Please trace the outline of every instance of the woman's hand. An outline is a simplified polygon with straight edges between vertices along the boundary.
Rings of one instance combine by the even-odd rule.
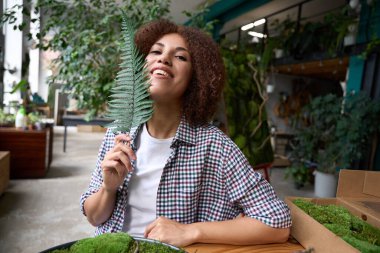
[[[101,164],[101,166],[103,173],[103,186],[104,190],[112,192],[117,190],[117,189],[123,182],[128,173],[132,171],[131,161],[136,159],[135,153],[133,151],[130,146],[131,139],[129,135],[125,134],[121,134],[116,136],[115,141],[115,145],[105,156]]]
[[[182,224],[164,217],[159,217],[153,222],[147,226],[144,233],[144,237],[156,240],[174,245],[179,247],[183,247],[191,244],[195,242],[196,235],[194,230],[190,229],[191,224]]]

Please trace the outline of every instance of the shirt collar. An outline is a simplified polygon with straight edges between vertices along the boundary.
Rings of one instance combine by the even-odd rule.
[[[177,130],[174,138],[173,143],[178,142],[189,143],[187,144],[195,145],[197,141],[197,128],[193,126],[190,125],[187,121],[184,116],[181,119],[179,126]]]
[[[129,134],[132,140],[131,145],[132,150],[136,151],[137,145],[137,137],[138,133],[142,130],[142,127],[145,123],[142,124],[137,127],[132,127],[129,133]]]
[[[186,117],[182,117],[179,125],[175,135],[173,139],[172,145],[178,143],[186,143],[191,145],[195,145],[197,141],[196,139],[197,137],[197,128],[190,125],[185,118]],[[131,128],[130,133],[130,135],[132,139],[132,149],[135,150],[137,138],[136,138],[138,134],[142,129],[143,124],[141,124],[141,125],[137,127]]]

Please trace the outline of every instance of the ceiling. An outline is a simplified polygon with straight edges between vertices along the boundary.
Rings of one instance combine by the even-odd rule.
[[[273,0],[236,18],[225,23],[221,30],[221,35],[229,31],[239,29],[241,26],[262,18],[270,15],[276,12],[278,12],[288,7],[304,2],[306,0]],[[347,3],[347,0],[310,0],[303,4],[302,11],[302,18],[316,19],[321,18],[322,14],[339,7]],[[173,21],[180,24],[185,22],[189,19],[182,13],[184,10],[193,11],[199,6],[206,2],[211,2],[204,0],[171,0],[170,11],[170,15]],[[275,16],[271,17],[272,20],[277,19],[283,20],[288,16],[295,19],[297,15],[298,8],[292,8]]]
[[[183,24],[189,19],[182,13],[184,10],[188,11],[192,11],[196,10],[199,5],[205,2],[205,0],[171,0],[170,8],[170,12],[171,20],[178,24]]]
[[[302,5],[302,14],[301,18],[309,20],[318,20],[322,19],[324,14],[332,10],[335,10],[345,4],[346,4],[346,0],[313,0],[305,2],[306,0],[273,0],[268,3],[263,5],[260,7],[250,11],[224,24],[223,28],[221,31],[222,34],[235,29],[239,29],[241,26],[262,18],[269,16],[268,23],[272,23],[276,19],[283,20],[289,17],[294,20],[298,19],[297,18],[298,12],[298,7],[290,8],[289,10],[281,11],[291,6],[295,6],[300,3],[306,2]],[[279,12],[278,14],[271,16],[272,14]]]

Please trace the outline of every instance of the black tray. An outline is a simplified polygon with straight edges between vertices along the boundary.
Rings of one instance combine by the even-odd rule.
[[[134,237],[133,236],[134,240],[139,241],[155,243],[164,245],[171,248],[172,249],[180,251],[183,250],[175,246],[165,243],[155,240],[142,237]],[[77,242],[78,241],[74,241],[66,243],[50,248],[40,252],[41,253],[49,253],[55,250],[58,250],[67,249]]]

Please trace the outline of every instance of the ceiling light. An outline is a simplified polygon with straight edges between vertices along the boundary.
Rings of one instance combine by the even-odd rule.
[[[267,37],[265,34],[252,31],[248,32],[248,34],[255,37],[262,38]]]
[[[253,23],[253,26],[258,26],[263,24],[267,21],[265,20],[267,19],[263,18],[259,20],[258,20]]]
[[[241,29],[242,30],[244,31],[252,28],[255,26],[254,23],[249,23],[249,24],[242,26]]]

